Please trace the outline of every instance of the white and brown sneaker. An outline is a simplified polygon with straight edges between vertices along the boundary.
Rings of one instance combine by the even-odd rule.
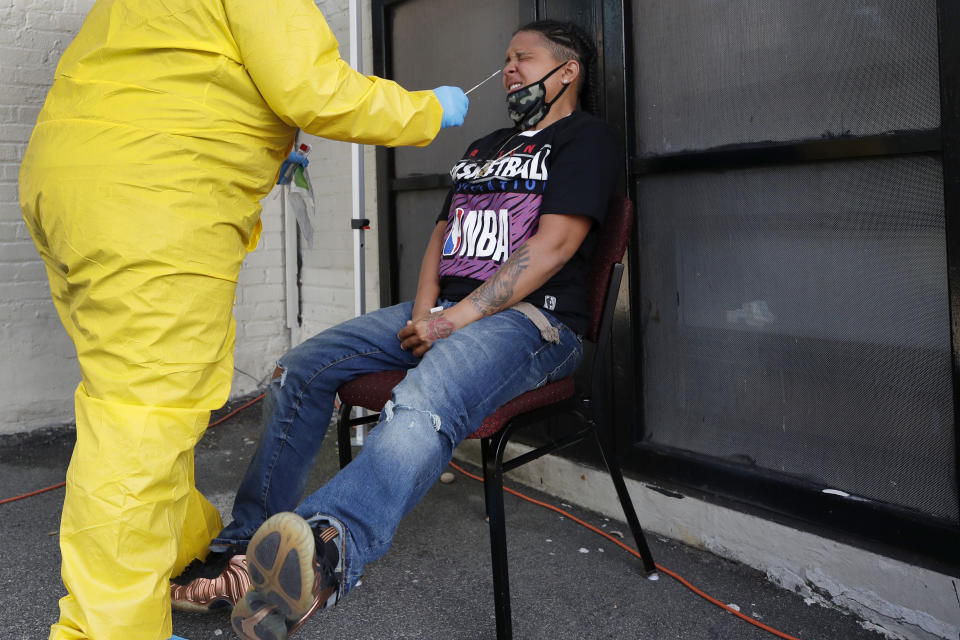
[[[319,527],[315,530],[301,517],[292,513],[279,513],[268,519],[253,536],[247,551],[247,561],[252,587],[234,608],[231,618],[232,629],[244,640],[285,640],[319,609],[336,604],[340,594],[340,547],[334,540],[340,535],[335,527]]]
[[[247,569],[246,556],[242,553],[229,552],[212,552],[204,562],[195,561],[179,576],[170,582],[171,607],[178,610],[196,612],[210,612],[215,610],[232,608],[249,589],[251,583]]]

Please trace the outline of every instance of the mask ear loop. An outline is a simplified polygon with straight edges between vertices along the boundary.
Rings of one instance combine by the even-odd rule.
[[[558,93],[553,100],[545,104],[548,113],[552,106],[563,94],[567,89],[570,85],[568,83],[564,83],[561,90]]]
[[[569,86],[569,83],[563,83],[561,89],[551,102],[545,102],[546,112],[547,113],[555,102],[562,96]],[[560,69],[564,67],[569,60],[561,64],[538,81],[540,83],[545,83],[546,80]]]

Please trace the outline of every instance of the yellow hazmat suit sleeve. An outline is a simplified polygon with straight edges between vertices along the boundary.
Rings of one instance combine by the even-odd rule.
[[[442,108],[432,91],[408,92],[392,81],[362,75],[350,67],[339,55],[337,42],[322,15],[311,0],[223,0],[232,35],[236,40],[244,66],[270,106],[285,122],[317,136],[366,144],[423,146],[433,140],[440,128]]]

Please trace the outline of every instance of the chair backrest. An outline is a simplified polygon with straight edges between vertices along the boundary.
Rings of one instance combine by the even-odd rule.
[[[600,231],[591,261],[588,283],[588,307],[590,314],[590,322],[586,338],[593,342],[597,341],[604,311],[609,280],[614,265],[622,260],[628,244],[633,222],[633,206],[629,198],[621,197],[612,201]]]

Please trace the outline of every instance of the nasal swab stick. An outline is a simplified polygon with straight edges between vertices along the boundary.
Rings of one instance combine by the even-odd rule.
[[[497,69],[495,72],[473,87],[465,92],[465,95],[467,95],[487,82],[494,77],[501,73],[501,69]]]

